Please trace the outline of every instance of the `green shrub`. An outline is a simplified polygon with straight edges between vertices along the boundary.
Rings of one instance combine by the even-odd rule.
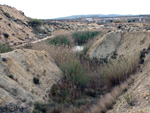
[[[11,75],[8,75],[9,78],[14,79],[13,75],[9,74]]]
[[[7,61],[7,58],[2,58],[2,61],[5,62]]]
[[[42,25],[43,24],[42,20],[36,19],[32,19],[27,23],[31,26],[34,27],[38,27]]]
[[[82,32],[76,32],[72,34],[72,36],[76,44],[77,43],[79,45],[81,45],[87,43],[88,40],[92,39],[100,33],[99,31],[84,31]]]
[[[61,35],[59,35],[55,37],[48,42],[51,44],[58,45],[56,44],[61,45],[70,45],[70,42],[67,36]]]
[[[132,22],[130,21],[132,20],[128,20],[128,23]]]
[[[132,22],[135,22],[135,19],[133,19]]]
[[[39,82],[39,78],[34,77],[33,80],[34,84],[41,84]]]
[[[8,38],[9,36],[9,34],[5,33],[3,34],[5,38]]]
[[[1,44],[0,42],[0,53],[3,53],[8,52],[14,50],[7,44]]]
[[[72,61],[67,63],[62,66],[62,70],[66,79],[66,80],[70,81],[74,84],[79,86],[79,87],[83,88],[87,87],[89,81],[89,77],[85,72],[81,64],[78,60],[74,60]]]
[[[52,86],[50,96],[54,101],[60,104],[61,103],[68,103],[66,104],[70,103],[74,103],[75,101],[76,100],[80,98],[83,93],[84,93],[86,88],[88,87],[89,83],[89,76],[87,75],[82,67],[81,63],[77,60],[73,60],[69,62],[62,65],[61,68],[64,76],[61,83],[56,84]]]

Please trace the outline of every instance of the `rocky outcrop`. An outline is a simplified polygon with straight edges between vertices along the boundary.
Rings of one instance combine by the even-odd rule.
[[[1,106],[3,105],[7,105],[11,103],[15,105],[16,104],[20,106],[24,106],[30,109],[31,110],[35,101],[46,102],[47,102],[49,98],[48,97],[49,91],[52,85],[58,81],[61,77],[61,73],[60,69],[56,66],[53,60],[47,53],[43,51],[39,51],[23,49],[19,49],[14,51],[2,54],[0,54],[1,58],[0,59],[0,102]]]

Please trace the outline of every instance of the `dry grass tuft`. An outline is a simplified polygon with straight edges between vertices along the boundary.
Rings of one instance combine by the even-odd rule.
[[[104,64],[104,66],[100,68],[97,74],[103,78],[105,84],[108,88],[112,88],[113,86],[121,84],[121,83],[127,79],[130,75],[135,73],[139,65],[139,63],[140,59],[139,54],[133,54],[135,55],[120,58],[120,59],[114,61],[110,60],[112,61],[108,61],[108,63]]]
[[[73,59],[76,59],[76,56],[74,52],[72,51],[70,46],[59,46],[49,45],[45,43],[41,43],[39,44],[34,44],[32,47],[32,49],[39,50],[43,50],[49,53],[54,60],[57,65],[59,66]]]
[[[106,94],[103,96],[101,96],[97,103],[98,104],[93,105],[90,109],[90,111],[89,109],[90,113],[96,113],[105,112],[109,109],[112,109],[113,104],[115,104],[117,97],[122,94],[123,90],[127,88],[128,86],[128,82],[124,82],[124,83],[120,85],[113,88],[111,92]]]

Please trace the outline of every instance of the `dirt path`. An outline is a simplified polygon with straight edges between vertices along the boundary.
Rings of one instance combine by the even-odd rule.
[[[27,42],[17,46],[11,48],[15,48],[13,49],[18,48],[25,46],[26,45],[33,44],[47,40],[54,37],[54,35],[50,35],[52,36],[48,36],[42,39],[40,39],[30,42],[27,43]]]
[[[54,37],[54,35],[50,35],[52,36],[48,36],[42,39],[41,39],[31,42],[31,44],[34,44],[39,42],[44,41],[46,40]]]

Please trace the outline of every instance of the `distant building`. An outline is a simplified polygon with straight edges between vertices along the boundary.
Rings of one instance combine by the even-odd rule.
[[[142,20],[142,17],[139,17],[139,22],[143,21]]]
[[[87,22],[92,22],[94,20],[91,18],[85,18],[85,20],[89,21]]]

